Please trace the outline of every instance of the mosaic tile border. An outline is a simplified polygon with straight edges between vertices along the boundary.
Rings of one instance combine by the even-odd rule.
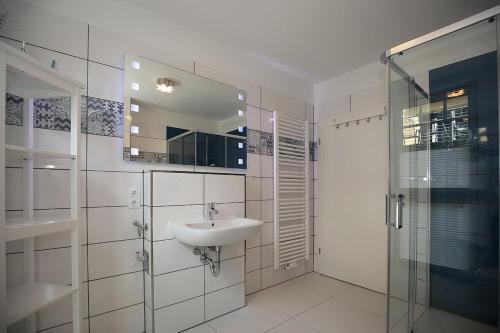
[[[124,114],[123,103],[92,97],[82,96],[81,108],[82,112],[82,132],[90,134],[114,137],[123,137]],[[69,132],[71,127],[70,104],[71,102],[70,97],[56,97],[58,98],[36,99],[34,102],[34,127],[37,128],[64,131]],[[13,95],[7,94],[6,98],[7,102],[6,125],[23,126],[23,99]]]
[[[122,138],[124,126],[124,104],[120,102],[112,101],[89,96],[82,96],[82,132],[88,134]],[[56,98],[38,99],[34,101],[34,124],[35,128],[63,131],[69,132],[71,127],[70,106],[70,97],[60,97]],[[257,130],[247,129],[247,153],[260,155],[273,156],[273,134]],[[23,126],[23,99],[17,96],[6,94],[6,98],[7,106],[5,123],[8,125]],[[167,157],[166,154],[159,153],[141,152],[139,156],[130,157],[130,150],[124,149],[123,154],[127,160],[149,161],[160,162],[166,161]],[[317,161],[317,142],[310,142],[310,161]]]
[[[250,129],[246,132],[248,133],[247,149],[247,153],[252,154],[264,155],[269,156],[273,156],[274,150],[274,145],[273,141],[274,135],[271,133]],[[309,142],[310,155],[309,160],[312,161],[317,161],[317,142],[313,142]],[[284,139],[285,142],[300,144],[301,142],[297,140]]]

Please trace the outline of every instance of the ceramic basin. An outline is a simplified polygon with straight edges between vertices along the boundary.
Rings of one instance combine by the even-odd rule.
[[[235,217],[227,217],[225,218],[217,218],[213,220],[201,219],[170,222],[170,230],[177,240],[188,245],[199,246],[220,246],[229,244],[244,240],[258,233],[262,229],[263,222],[251,219]]]

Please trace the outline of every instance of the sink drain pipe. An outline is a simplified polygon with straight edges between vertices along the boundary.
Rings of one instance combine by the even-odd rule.
[[[195,248],[193,252],[194,255],[200,255],[200,261],[205,265],[209,265],[210,269],[211,272],[214,277],[218,277],[220,275],[221,255],[221,246],[211,246],[207,249],[216,253],[216,258],[214,261],[213,259],[209,257],[207,253],[202,254],[200,249],[199,248]]]

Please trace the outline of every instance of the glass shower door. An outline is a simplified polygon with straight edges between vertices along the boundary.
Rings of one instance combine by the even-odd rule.
[[[499,154],[498,79],[497,32],[500,28],[498,17],[492,16],[393,55],[388,59],[389,114],[390,124],[390,182],[387,203],[389,234],[388,332],[438,333],[465,332],[483,333],[498,332],[499,294]]]
[[[411,331],[413,323],[427,303],[427,296],[423,288],[418,288],[419,278],[425,279],[427,258],[421,254],[426,252],[416,248],[425,244],[426,232],[429,221],[429,205],[430,197],[429,174],[429,154],[428,133],[430,128],[428,123],[430,106],[427,93],[417,85],[413,79],[394,63],[390,63],[391,90],[390,111],[390,188],[387,201],[389,232],[389,281],[388,298],[389,314],[387,324],[391,332],[407,332]]]

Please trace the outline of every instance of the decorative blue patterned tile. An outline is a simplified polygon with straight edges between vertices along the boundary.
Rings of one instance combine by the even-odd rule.
[[[81,115],[82,113],[82,132],[90,134],[117,137],[122,137],[124,121],[123,103],[91,97],[82,96]],[[70,104],[71,102],[70,97],[55,97],[57,98],[38,99],[34,101],[34,127],[37,128],[64,131],[70,131],[71,127]],[[6,124],[22,126],[23,122],[23,99],[19,97],[7,94],[7,105]]]
[[[87,133],[90,134],[117,137],[123,137],[124,117],[124,107],[123,103],[101,99],[89,96],[87,104]]]
[[[248,129],[247,132],[247,153],[254,154],[261,154],[261,141],[260,143],[261,137],[261,132],[257,130]]]
[[[261,132],[260,141],[260,154],[264,155],[273,156],[274,143],[273,140],[273,133]]]
[[[38,99],[34,100],[34,127],[36,128],[49,129],[63,131],[71,131],[71,97],[56,97],[58,98]]]
[[[317,161],[318,159],[317,153],[318,151],[318,146],[317,142],[310,142],[309,144],[309,148],[310,158],[309,156],[310,161]]]
[[[10,94],[6,94],[6,102],[7,106],[6,111],[6,117],[5,122],[7,125],[11,125],[22,126],[23,122],[23,98]]]

